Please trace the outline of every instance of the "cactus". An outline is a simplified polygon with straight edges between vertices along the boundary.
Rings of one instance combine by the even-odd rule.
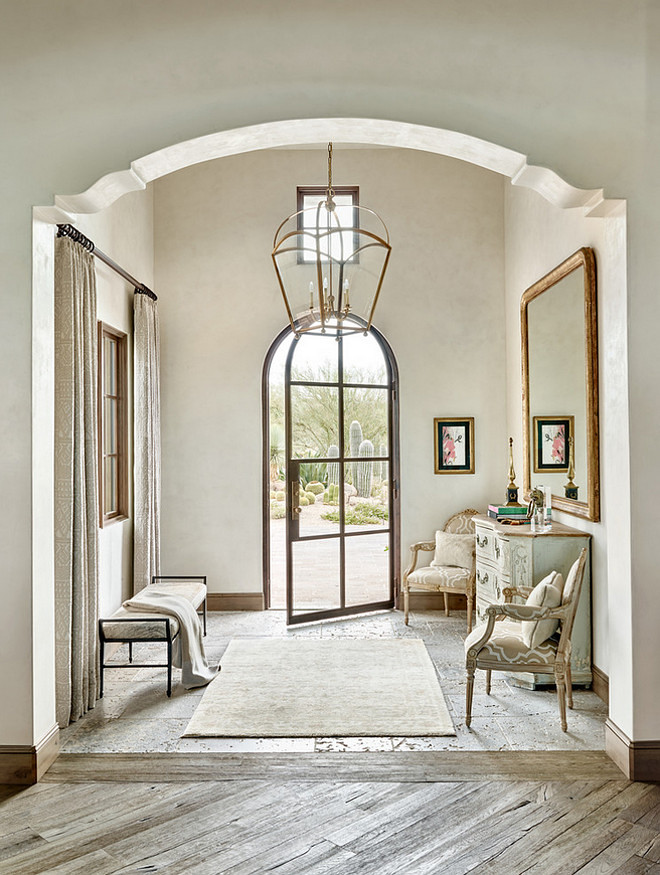
[[[312,482],[308,483],[306,491],[313,494],[317,495],[323,492],[324,490],[323,484],[317,481],[316,482]]]
[[[361,426],[359,422],[355,420],[351,422],[349,434],[349,438],[350,456],[354,458],[358,457],[360,446],[363,440],[363,435]],[[356,462],[351,463],[352,483],[357,488],[358,467],[358,463]]]
[[[388,464],[384,461],[380,463],[380,478],[383,482],[387,480],[387,470]],[[388,451],[385,445],[381,444],[379,450],[379,455],[384,456],[388,456]]]
[[[331,504],[335,505],[338,504],[339,496],[339,488],[338,484],[330,483],[327,490],[324,493],[324,504]]]
[[[371,496],[371,491],[373,467],[373,462],[371,458],[374,454],[374,448],[373,444],[370,440],[366,439],[359,444],[359,454],[360,458],[365,460],[356,463],[357,471],[357,481],[356,485],[358,492],[358,496],[367,498]]]
[[[339,484],[340,472],[340,467],[339,463],[327,463],[327,476],[328,488],[332,484],[337,485]],[[330,445],[328,449],[328,458],[339,458],[339,447],[335,445]]]

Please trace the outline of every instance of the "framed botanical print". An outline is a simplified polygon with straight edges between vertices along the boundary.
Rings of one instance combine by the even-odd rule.
[[[435,474],[454,473],[473,474],[475,470],[474,461],[474,417],[464,417],[460,418],[434,418],[434,448]]]
[[[533,442],[534,446],[533,459],[533,472],[540,473],[549,471],[562,472],[567,472],[569,464],[569,439],[574,436],[574,419],[572,415],[558,417],[538,416],[533,417]]]

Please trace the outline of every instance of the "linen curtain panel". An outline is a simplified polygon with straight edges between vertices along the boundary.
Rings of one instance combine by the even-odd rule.
[[[137,292],[134,296],[134,594],[150,583],[152,576],[160,574],[160,510],[161,488],[160,403],[160,345],[157,301]]]
[[[54,361],[55,379],[55,495],[54,512],[55,548],[56,707],[58,724],[63,728],[93,707],[97,697],[98,667],[97,651],[98,591],[98,541],[97,366],[96,280],[92,255],[68,237],[55,240],[55,299],[54,314],[55,336]]]

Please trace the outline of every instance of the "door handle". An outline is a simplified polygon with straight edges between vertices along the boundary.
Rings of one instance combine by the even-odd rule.
[[[301,512],[301,507],[299,506],[300,490],[300,486],[299,482],[295,481],[291,483],[291,519],[295,522],[298,518]]]

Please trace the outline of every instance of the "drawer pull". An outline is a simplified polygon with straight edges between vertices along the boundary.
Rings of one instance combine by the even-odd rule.
[[[480,540],[478,533],[476,537],[477,546],[481,548],[487,546],[488,542],[488,536],[484,536]]]
[[[477,577],[479,581],[483,583],[487,583],[489,578],[488,574],[487,572],[482,574],[480,571],[477,571]]]
[[[499,561],[500,555],[500,546],[498,542],[496,542],[494,548],[496,557]]]

